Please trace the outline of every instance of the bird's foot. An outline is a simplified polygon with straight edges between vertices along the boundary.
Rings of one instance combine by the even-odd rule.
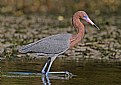
[[[49,72],[49,74],[64,74],[69,75],[71,73],[67,71],[63,71],[61,72]]]
[[[48,72],[42,71],[42,74],[46,76],[48,76],[50,74],[54,74],[65,75],[65,77],[69,77],[76,76],[71,73],[67,71],[57,72]]]
[[[53,74],[64,75],[66,77],[70,77],[75,76],[73,74],[67,71],[64,71],[60,72],[48,72],[48,74]]]

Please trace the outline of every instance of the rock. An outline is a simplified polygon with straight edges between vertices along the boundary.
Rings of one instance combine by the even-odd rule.
[[[0,55],[4,53],[4,48],[2,47],[0,47]]]

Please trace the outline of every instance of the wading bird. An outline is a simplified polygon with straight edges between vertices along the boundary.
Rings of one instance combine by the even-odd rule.
[[[99,29],[90,19],[86,13],[87,12],[82,11],[78,11],[73,15],[72,19],[72,23],[75,28],[76,28],[77,32],[77,34],[73,35],[68,33],[62,34],[58,34],[47,37],[37,41],[33,43],[31,43],[27,45],[20,47],[19,52],[22,53],[37,53],[37,55],[43,55],[48,57],[48,59],[43,68],[41,72],[47,76],[49,74],[47,73],[52,73],[50,72],[49,72],[52,65],[53,62],[56,58],[58,56],[74,46],[82,40],[84,36],[85,31],[83,23],[80,22],[80,18],[84,20],[94,26],[99,30]]]

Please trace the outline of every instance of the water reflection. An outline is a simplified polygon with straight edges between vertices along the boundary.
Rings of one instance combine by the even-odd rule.
[[[49,77],[44,75],[43,73],[42,76],[42,81],[44,85],[51,85]]]
[[[45,85],[51,85],[52,83],[51,84],[51,79],[60,80],[68,80],[74,76],[76,76],[69,72],[50,72],[48,76],[47,76],[44,74],[39,73],[25,72],[7,72],[7,73],[2,75],[2,77],[7,78],[25,78],[30,77],[28,78],[32,77],[36,78],[34,77],[40,77],[42,80],[42,84]]]
[[[61,79],[67,80],[73,77],[74,76],[76,76],[69,72],[50,72],[50,75],[46,76],[47,75],[42,74],[42,81],[44,85],[51,85],[50,79],[56,79],[63,80]],[[53,74],[54,74],[54,75],[53,76]]]
[[[1,70],[2,75],[0,83],[2,85],[44,85],[42,84],[47,85],[120,85],[121,83],[120,78],[121,80],[121,62],[119,61],[109,61],[91,60],[83,60],[79,59],[78,62],[74,60],[64,59],[65,58],[61,59],[62,58],[58,59],[57,59],[53,65],[51,71],[62,71],[67,70],[77,76],[73,76],[72,78],[66,77],[65,75],[61,74],[52,74],[47,77],[42,75],[41,76],[40,70],[41,72],[41,68],[44,62],[44,60],[37,60],[31,61],[33,60],[27,61],[16,61],[18,62],[11,60],[13,61],[2,61],[0,62]]]

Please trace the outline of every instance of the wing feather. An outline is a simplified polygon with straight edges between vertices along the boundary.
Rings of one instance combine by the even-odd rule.
[[[56,34],[58,35],[53,35],[46,38],[44,38],[40,40],[30,44],[23,46],[19,49],[19,52],[24,53],[32,52],[35,53],[52,54],[56,54],[61,53],[68,49],[70,44],[69,39],[70,41],[71,35],[72,34]]]

